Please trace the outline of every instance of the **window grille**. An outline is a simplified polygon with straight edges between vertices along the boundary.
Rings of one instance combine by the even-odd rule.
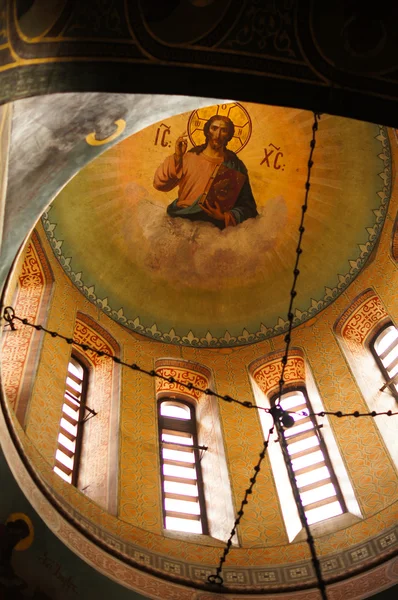
[[[208,534],[208,530],[203,489],[203,484],[200,465],[200,449],[198,445],[195,412],[194,407],[185,402],[168,399],[159,402],[159,421],[161,474],[164,524],[165,529],[194,533]]]
[[[64,402],[62,406],[62,412],[56,450],[54,471],[63,479],[67,482],[73,485],[77,484],[79,461],[82,437],[82,426],[85,409],[87,382],[87,371],[83,365],[73,356],[72,356],[69,362],[64,395]]]
[[[398,399],[398,329],[391,323],[389,323],[380,331],[370,344],[370,348],[382,373],[387,385],[394,397]]]
[[[292,462],[293,469],[308,523],[313,524],[344,513],[347,509],[324,442],[319,426],[314,417],[292,414],[295,422],[291,428],[284,430],[284,436],[289,454]],[[285,411],[313,413],[312,408],[305,390],[294,390],[283,395],[280,404]]]

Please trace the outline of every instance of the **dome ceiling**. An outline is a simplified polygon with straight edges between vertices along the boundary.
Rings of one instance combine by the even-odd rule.
[[[217,347],[253,343],[280,333],[284,328],[306,177],[313,114],[307,111],[262,105],[231,103],[211,106],[175,116],[150,126],[116,144],[80,171],[59,194],[42,220],[53,249],[68,276],[89,299],[115,320],[132,330],[150,337],[175,344]],[[388,139],[385,129],[373,124],[324,115],[321,119],[317,137],[296,304],[295,326],[318,314],[345,289],[365,264],[378,238],[389,200],[391,172]],[[174,188],[168,158],[173,154],[177,138],[186,132],[187,150],[184,159],[185,188],[196,194],[201,185],[205,189],[209,159],[189,150],[205,142],[203,126],[215,114],[228,116],[235,125],[235,134],[228,144],[228,168],[249,173],[241,188],[230,174],[215,177],[225,193],[225,180],[235,191],[236,204],[229,210],[236,217],[219,222],[230,225],[222,229],[206,221],[206,214],[200,207],[192,218],[192,207],[166,208],[184,194],[183,185]],[[209,193],[210,203],[217,197],[220,206],[226,197]],[[96,139],[88,136],[86,144],[96,144]],[[253,197],[258,214],[253,213]]]

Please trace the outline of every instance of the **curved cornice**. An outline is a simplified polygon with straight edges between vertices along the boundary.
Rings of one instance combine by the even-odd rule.
[[[301,108],[376,122],[382,117],[385,125],[397,126],[396,102],[398,98],[396,28],[388,3],[378,5],[378,19],[364,9],[348,8],[339,0],[320,9],[319,3],[296,0],[264,6],[253,1],[224,0],[222,14],[214,15],[211,6],[198,7],[191,16],[165,11],[156,12],[155,2],[113,2],[111,10],[99,0],[91,2],[83,11],[73,0],[58,3],[52,14],[44,19],[44,31],[29,30],[29,10],[20,21],[16,15],[16,1],[3,0],[0,15],[0,103],[32,95],[70,91],[109,91],[121,93],[150,93],[185,94],[187,90],[205,96],[218,96]],[[170,30],[187,30],[184,39],[174,43],[170,41]],[[195,21],[196,26],[189,35],[187,21]]]

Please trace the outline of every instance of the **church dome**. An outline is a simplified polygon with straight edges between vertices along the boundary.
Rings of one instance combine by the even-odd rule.
[[[312,458],[294,468],[307,511],[324,580],[332,596],[356,597],[353,588],[370,589],[377,577],[392,581],[398,490],[397,416],[338,417],[336,413],[397,412],[393,362],[385,363],[386,348],[395,348],[397,251],[396,220],[398,202],[395,175],[398,147],[396,131],[377,124],[324,114],[319,117],[312,163],[308,169],[314,120],[312,111],[261,104],[178,96],[115,95],[105,94],[60,94],[14,102],[8,192],[11,203],[23,202],[24,215],[9,217],[8,232],[17,225],[27,236],[10,272],[3,302],[39,330],[15,319],[16,330],[5,329],[1,364],[6,428],[5,453],[22,489],[46,524],[74,552],[105,575],[144,597],[200,599],[315,594],[316,577],[275,430],[246,506],[241,506],[272,423],[270,411],[278,394],[297,248],[301,249],[294,300],[292,340],[284,374],[286,407],[300,407],[304,420],[285,432],[287,446],[312,438],[320,456],[314,458],[310,444],[298,451],[295,461]],[[210,583],[225,549],[231,547],[222,570],[223,588]],[[298,235],[309,172],[310,184],[301,243]],[[317,467],[326,469],[325,482],[311,478]],[[334,489],[323,497],[313,491],[327,485]],[[231,539],[230,533],[242,507],[244,513]],[[187,495],[199,509],[186,512]],[[195,477],[187,475],[189,461],[195,465]],[[185,438],[194,449],[187,460]],[[184,486],[198,487],[190,497]]]

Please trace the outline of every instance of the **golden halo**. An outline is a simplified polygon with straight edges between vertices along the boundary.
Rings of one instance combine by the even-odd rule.
[[[197,146],[205,142],[205,137],[203,132],[203,128],[208,119],[213,115],[217,115],[229,117],[234,124],[235,128],[235,133],[232,139],[228,143],[228,149],[237,154],[246,146],[250,139],[252,131],[252,124],[250,116],[247,110],[240,103],[234,102],[197,109],[192,112],[188,120],[187,127],[187,131],[190,141],[193,146]]]
[[[6,521],[6,524],[15,521],[19,519],[23,520],[29,527],[29,535],[18,543],[14,548],[14,550],[21,551],[28,549],[31,545],[33,541],[34,537],[34,528],[31,520],[26,514],[22,513],[13,513],[9,515]]]

